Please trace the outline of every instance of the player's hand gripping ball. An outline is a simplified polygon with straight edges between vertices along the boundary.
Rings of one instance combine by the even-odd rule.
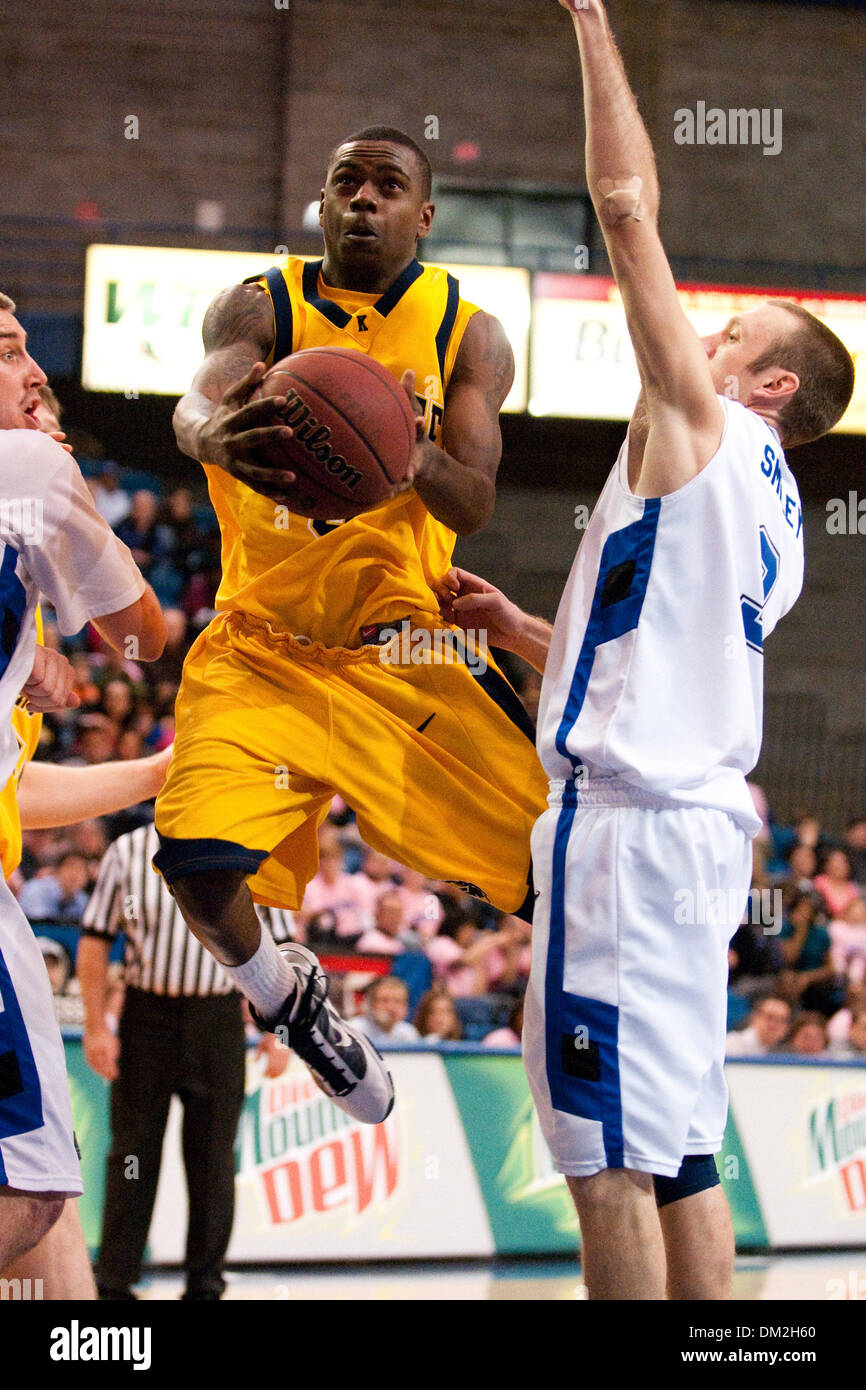
[[[324,347],[299,351],[272,366],[264,375],[256,395],[286,397],[281,419],[292,435],[263,443],[254,451],[254,463],[295,474],[295,482],[286,487],[286,505],[297,514],[325,520],[347,519],[386,499],[406,479],[417,435],[416,417],[402,384],[377,361],[356,350]]]

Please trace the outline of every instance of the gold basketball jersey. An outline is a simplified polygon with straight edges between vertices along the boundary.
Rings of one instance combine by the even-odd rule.
[[[0,795],[0,859],[4,878],[8,878],[20,863],[22,848],[22,831],[17,799],[18,784],[27,763],[33,757],[39,742],[43,716],[39,713],[29,714],[20,696],[12,712],[12,725],[19,747],[16,765]],[[43,632],[41,610],[37,606],[36,615],[37,641],[42,642]]]
[[[288,512],[213,465],[204,465],[222,536],[222,580],[215,603],[219,611],[237,610],[268,621],[275,630],[334,646],[356,648],[362,644],[361,628],[439,609],[429,586],[449,569],[456,534],[431,515],[413,488],[344,523],[315,521]],[[301,349],[326,346],[352,348],[369,354],[399,379],[407,369],[415,370],[418,399],[432,441],[440,443],[445,394],[463,334],[476,307],[460,298],[458,281],[443,269],[412,261],[382,296],[336,289],[322,281],[322,262],[290,257],[284,270],[274,267],[256,281],[268,291],[274,310],[275,346],[267,365]]]

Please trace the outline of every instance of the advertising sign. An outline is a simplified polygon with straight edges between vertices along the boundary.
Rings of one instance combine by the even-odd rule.
[[[261,1062],[249,1055],[246,1094],[235,1146],[236,1212],[229,1262],[375,1261],[569,1253],[580,1245],[575,1213],[564,1180],[555,1170],[540,1131],[519,1055],[469,1049],[389,1052],[398,1098],[392,1115],[378,1127],[357,1124],[330,1103],[296,1059],[278,1081],[264,1079]],[[739,1249],[866,1246],[866,1066],[785,1061],[731,1061],[726,1068],[731,1100],[728,1126],[717,1164],[729,1203]],[[81,1145],[85,1192],[80,1208],[88,1245],[98,1248],[108,1136],[108,1085],[86,1068],[80,1041],[66,1041],[75,1123]],[[179,1264],[183,1261],[187,1211],[186,1185],[181,1162],[181,1106],[175,1099],[170,1113],[148,1253],[154,1263]]]
[[[95,244],[88,247],[86,265],[82,382],[86,389],[127,393],[182,395],[188,388],[203,357],[201,326],[208,304],[221,289],[284,263],[283,257],[266,252],[242,252]],[[530,310],[530,273],[518,268],[450,265],[445,267],[458,277],[462,297],[501,319],[515,354],[515,381],[504,408],[512,412],[526,409]]]
[[[613,279],[579,275],[538,274],[534,277],[529,407],[530,414],[628,421],[640,390],[640,380],[628,332],[620,293]],[[841,432],[866,433],[866,298],[855,296],[820,296],[800,291],[695,285],[680,285],[677,289],[683,310],[700,337],[719,332],[731,317],[757,307],[769,298],[793,299],[819,318],[840,337],[854,358],[857,375],[852,403],[836,429]]]

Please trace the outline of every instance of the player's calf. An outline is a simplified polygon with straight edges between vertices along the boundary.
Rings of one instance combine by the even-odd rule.
[[[254,955],[260,943],[261,928],[246,881],[247,871],[231,869],[219,869],[188,874],[172,882],[171,890],[191,931],[221,964],[232,967],[241,966]]]
[[[685,1160],[677,1179],[664,1180],[665,1187],[655,1178],[659,1213],[667,1260],[667,1294],[671,1300],[704,1301],[728,1300],[732,1295],[735,1244],[729,1206],[715,1169],[715,1162],[710,1154]]]

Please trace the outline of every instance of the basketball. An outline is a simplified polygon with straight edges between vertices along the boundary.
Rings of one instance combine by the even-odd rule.
[[[258,462],[294,471],[298,480],[292,488],[292,511],[319,520],[347,519],[385,499],[393,486],[405,479],[415,438],[413,409],[400,383],[387,369],[365,354],[351,349],[318,347],[297,352],[272,366],[261,381],[260,395],[286,395],[285,422],[293,431],[293,437],[257,450]]]

